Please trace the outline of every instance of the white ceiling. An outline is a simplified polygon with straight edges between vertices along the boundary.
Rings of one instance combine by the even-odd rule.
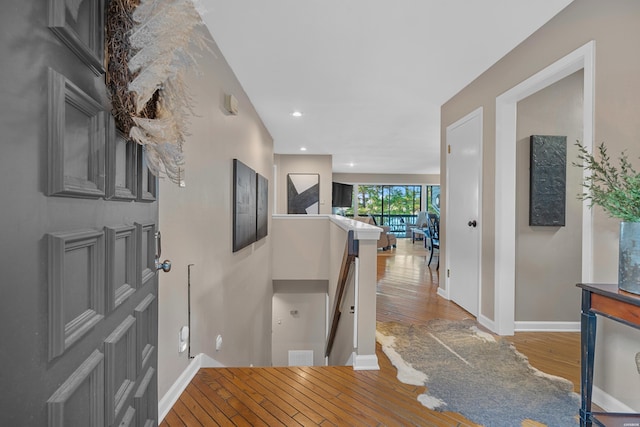
[[[334,172],[369,173],[439,173],[440,131],[440,106],[565,7],[570,0],[201,0],[205,23],[274,139],[274,152],[280,154],[302,154],[300,147],[307,147],[305,154],[332,154]],[[290,115],[295,110],[303,111],[303,117],[295,118]]]

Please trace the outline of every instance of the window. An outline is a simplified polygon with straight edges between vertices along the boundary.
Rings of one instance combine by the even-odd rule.
[[[357,216],[373,216],[378,225],[385,225],[390,227],[390,232],[399,237],[406,237],[406,223],[413,224],[422,207],[423,185],[359,185],[357,189]],[[439,198],[440,190],[439,186],[425,186],[425,193],[427,210],[439,213]],[[344,211],[344,215],[353,216],[353,208],[349,208]]]

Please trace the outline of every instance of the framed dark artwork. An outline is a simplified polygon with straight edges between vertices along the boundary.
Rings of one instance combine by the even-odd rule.
[[[257,240],[257,210],[256,206],[257,192],[257,175],[255,171],[237,159],[233,159],[233,252],[236,252],[251,244]]]
[[[260,240],[268,235],[268,180],[260,174],[257,174],[257,200],[256,205],[257,225],[256,240]]]
[[[567,153],[566,136],[532,135],[530,139],[530,189],[529,226],[565,226],[566,199],[566,159]]]
[[[319,174],[305,174],[291,173],[287,175],[287,203],[288,205],[287,214],[319,214]]]

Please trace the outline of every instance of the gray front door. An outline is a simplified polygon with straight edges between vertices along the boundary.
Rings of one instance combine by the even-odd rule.
[[[103,47],[104,5],[102,0],[13,0],[4,3],[0,19],[0,237],[1,283],[0,310],[0,426],[152,426],[157,424],[157,281],[154,264],[158,211],[155,193],[156,181],[143,166],[141,149],[127,142],[114,126],[106,90]]]

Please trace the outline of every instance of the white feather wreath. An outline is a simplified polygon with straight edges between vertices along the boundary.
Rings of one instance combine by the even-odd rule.
[[[186,135],[190,117],[193,113],[192,102],[184,80],[184,71],[197,65],[195,50],[209,50],[204,31],[198,31],[204,24],[192,0],[142,0],[132,15],[135,23],[129,38],[134,53],[129,60],[129,68],[135,77],[129,84],[129,91],[135,93],[136,115],[141,112],[157,91],[158,97],[156,118],[150,119],[132,116],[135,126],[131,127],[129,135],[133,140],[145,147],[148,166],[156,176],[165,176],[175,183],[179,183],[184,166],[182,147]]]

